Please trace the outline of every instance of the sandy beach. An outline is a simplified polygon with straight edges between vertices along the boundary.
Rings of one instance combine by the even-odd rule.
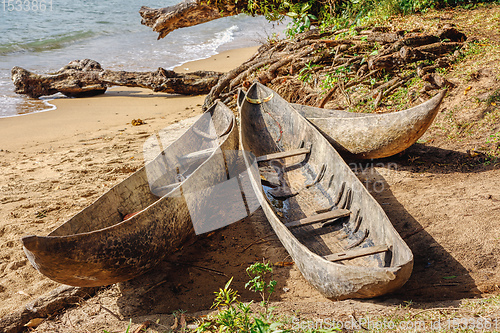
[[[462,74],[451,78],[457,85],[446,98],[434,123],[419,141],[405,151],[390,158],[354,164],[358,176],[382,207],[390,220],[414,254],[414,267],[409,281],[394,293],[371,300],[348,300],[337,302],[327,300],[305,280],[267,222],[263,211],[259,210],[242,221],[200,237],[182,247],[153,270],[135,279],[103,288],[93,297],[59,313],[49,313],[35,332],[125,332],[131,321],[132,332],[147,320],[155,324],[149,332],[168,332],[174,323],[173,312],[186,311],[191,323],[201,318],[199,312],[209,309],[213,303],[213,293],[234,277],[232,288],[239,291],[242,302],[258,301],[258,295],[244,288],[248,278],[245,268],[258,261],[264,260],[275,264],[273,275],[278,284],[271,303],[279,312],[305,320],[331,318],[348,321],[355,317],[392,318],[395,313],[416,314],[435,308],[440,319],[444,309],[452,309],[448,314],[454,318],[456,307],[471,299],[491,297],[499,304],[500,282],[500,224],[500,162],[469,149],[478,148],[498,132],[500,80],[496,62],[478,69],[473,83]],[[31,267],[23,252],[20,237],[32,234],[44,236],[143,165],[142,145],[149,136],[167,127],[173,141],[200,115],[204,96],[187,97],[153,93],[142,89],[111,88],[105,95],[81,99],[55,99],[56,110],[9,118],[0,118],[0,306],[1,317],[61,285],[46,278]],[[175,70],[182,72],[203,70],[229,71],[254,54],[256,47],[225,52],[208,59],[184,64]],[[488,131],[479,128],[477,137],[451,137],[447,129],[464,123],[457,120],[482,121],[474,112],[488,120]],[[487,100],[488,96],[496,98],[484,110],[476,105],[480,98]],[[132,127],[131,120],[140,118],[145,124]],[[495,312],[486,314],[500,319],[499,306]],[[472,315],[468,307],[461,314]],[[474,317],[486,315],[482,310]],[[486,87],[491,95],[483,95]],[[375,191],[375,184],[383,186]]]
[[[142,145],[147,137],[161,129],[170,126],[173,140],[178,136],[193,122],[192,117],[201,114],[201,107],[205,96],[177,96],[152,92],[144,89],[115,87],[108,90],[104,95],[81,99],[61,98],[51,101],[58,109],[50,111],[0,119],[0,230],[0,317],[60,285],[39,274],[26,260],[20,240],[22,236],[33,234],[44,235],[86,206],[143,164]],[[223,52],[210,58],[185,64],[176,69],[182,72],[200,70],[228,71],[242,63],[256,51],[257,46]],[[132,126],[131,121],[138,118],[144,121],[144,125]]]

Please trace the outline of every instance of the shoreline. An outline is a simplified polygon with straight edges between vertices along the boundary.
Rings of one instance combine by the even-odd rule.
[[[192,96],[175,95],[163,93],[156,93],[148,89],[123,87],[115,86],[108,90],[105,94],[86,98],[55,98],[49,103],[55,105],[55,109],[25,114],[21,117],[17,116],[0,118],[0,125],[4,129],[0,134],[0,149],[14,150],[30,144],[42,144],[48,141],[54,141],[75,136],[85,139],[90,133],[106,135],[126,127],[130,128],[130,121],[139,118],[145,120],[161,116],[163,124],[175,122],[201,112],[200,108],[206,95]],[[226,72],[238,66],[255,53],[259,46],[225,51],[208,58],[186,63],[173,69],[180,72],[189,72],[199,70],[209,70]]]
[[[179,72],[192,72],[202,70],[209,70],[213,71],[226,72],[234,68],[248,59],[260,46],[253,46],[233,49],[222,51],[214,55],[207,57],[184,62],[180,64],[166,68]],[[50,96],[43,96],[42,98],[36,99],[36,101],[44,104],[47,108],[45,108],[27,113],[21,113],[0,117],[0,119],[17,117],[57,110],[57,101],[61,99],[64,100],[68,98],[60,94]],[[112,86],[106,91],[125,89],[128,87]],[[232,57],[229,65],[223,62]],[[144,91],[153,92],[145,88]],[[211,62],[219,60],[217,63]],[[235,64],[235,67],[230,66]],[[133,88],[136,89],[143,89],[141,88]]]

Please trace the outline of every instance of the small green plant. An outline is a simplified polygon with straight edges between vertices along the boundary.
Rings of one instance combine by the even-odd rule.
[[[233,277],[231,277],[231,278],[226,284],[224,288],[220,288],[218,292],[213,292],[216,296],[213,304],[211,308],[218,308],[222,306],[228,307],[232,305],[233,303],[237,301],[238,295],[237,291],[233,290],[230,286],[231,282],[233,281]]]
[[[273,32],[271,36],[267,36],[266,42],[270,44],[273,44],[277,43],[280,39],[279,33]]]
[[[300,70],[298,79],[306,83],[310,82],[312,80],[313,72],[314,74],[314,69],[321,66],[317,64],[313,64],[312,62],[309,62]]]
[[[252,279],[245,284],[245,288],[252,290],[259,293],[262,299],[261,305],[267,309],[268,303],[270,298],[276,287],[277,281],[273,280],[266,281],[266,276],[270,274],[272,275],[273,270],[270,263],[265,263],[257,262],[246,269],[247,274]]]
[[[338,77],[333,73],[327,73],[324,78],[321,82],[320,86],[322,90],[326,91],[332,89],[338,81]]]
[[[267,333],[290,332],[285,330],[280,329],[283,325],[281,322],[273,321],[273,317],[267,308],[267,304],[270,296],[274,291],[276,284],[274,280],[267,282],[265,278],[270,273],[272,273],[272,266],[268,263],[257,263],[247,268],[247,273],[252,279],[246,285],[249,289],[260,293],[263,300],[261,304],[266,311],[257,315],[252,312],[251,307],[252,302],[246,304],[239,301],[239,297],[238,292],[230,287],[233,277],[228,281],[224,287],[215,292],[215,298],[212,307],[218,309],[218,313],[212,318],[204,319],[198,326],[195,332],[232,332]]]
[[[350,70],[350,68],[345,66],[340,66],[333,71],[329,73],[326,74],[321,82],[320,86],[322,90],[331,90],[340,79],[345,80],[346,80],[346,76],[347,74]]]
[[[230,332],[239,332],[246,331],[250,332],[252,324],[250,305],[252,303],[245,304],[238,301],[239,296],[237,291],[230,288],[233,278],[233,276],[226,284],[224,288],[220,288],[219,291],[215,292],[215,298],[211,308],[217,308],[219,311],[217,315],[211,320],[202,322],[194,332],[208,332],[215,328],[221,331]]]
[[[173,313],[172,313],[174,317],[176,317],[183,314],[187,312],[187,310],[178,309],[178,310],[173,311]]]

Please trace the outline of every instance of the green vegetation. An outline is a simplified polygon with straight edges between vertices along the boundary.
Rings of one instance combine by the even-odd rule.
[[[486,39],[479,41],[474,41],[467,43],[465,47],[461,50],[460,55],[456,58],[455,63],[456,64],[464,61],[473,62],[477,65],[482,65],[492,60],[496,61],[500,60],[499,55],[499,48],[498,44]],[[474,79],[474,73],[467,73],[467,79],[470,80]]]
[[[500,132],[496,132],[498,133],[492,134],[490,135],[486,142],[489,143],[496,143],[500,142]]]
[[[251,303],[243,303],[238,300],[238,292],[230,288],[233,278],[231,278],[224,287],[215,292],[215,299],[213,307],[218,309],[217,313],[202,320],[194,331],[183,327],[181,332],[226,332],[235,333],[239,332],[256,333],[330,333],[342,331],[338,325],[352,325],[353,331],[386,332],[416,331],[449,332],[472,332],[476,330],[492,331],[497,332],[498,322],[497,315],[500,304],[500,296],[494,296],[489,298],[464,300],[461,304],[448,307],[424,308],[410,300],[391,308],[383,316],[374,316],[361,313],[353,314],[349,320],[333,319],[318,319],[312,318],[302,321],[297,318],[288,316],[276,316],[271,313],[272,309],[268,312],[261,312],[255,313],[256,306]],[[264,277],[272,272],[272,266],[268,263],[257,263],[247,268],[247,271],[252,278],[247,284],[252,290],[262,292],[266,290],[273,280],[269,280]],[[132,324],[130,321],[126,333],[130,330]],[[169,330],[165,332],[173,332]]]
[[[321,83],[320,87],[324,90],[329,90],[333,88],[338,81],[338,80],[343,78],[344,82],[347,74],[350,70],[351,69],[345,66],[341,66],[337,68],[334,71],[326,73],[324,77],[321,81]]]
[[[294,20],[288,27],[287,34],[289,37],[293,37],[295,34],[303,32],[311,27],[311,22],[317,20],[318,17],[308,12],[311,10],[312,4],[310,3],[298,3],[300,4],[290,5],[289,3],[289,10],[291,10],[286,14]]]
[[[277,282],[272,279],[272,264],[258,262],[245,269],[250,278],[244,287],[260,294],[261,299],[260,306],[264,311],[253,312],[253,301],[248,303],[244,303],[238,300],[239,296],[238,292],[230,288],[233,278],[228,281],[225,286],[215,293],[215,298],[212,308],[217,308],[218,312],[214,316],[204,319],[198,326],[195,332],[225,332],[272,333],[302,332],[309,333],[332,333],[340,330],[337,329],[302,329],[293,327],[292,322],[289,318],[276,318],[273,314],[273,308],[269,308],[269,300],[275,289]]]
[[[250,277],[252,279],[246,283],[245,287],[259,293],[262,299],[261,305],[265,311],[256,316],[251,308],[253,302],[247,303],[243,303],[238,300],[239,296],[238,292],[230,288],[233,278],[228,281],[225,286],[215,293],[216,296],[212,308],[218,308],[218,313],[213,317],[203,321],[196,330],[196,332],[212,332],[212,331],[261,333],[268,332],[278,332],[278,329],[282,324],[278,322],[273,322],[272,309],[268,308],[269,299],[274,290],[277,283],[275,280],[266,280],[267,275],[272,274],[272,267],[270,263],[261,263],[259,262],[252,265],[245,270]]]
[[[273,270],[270,263],[263,263],[258,262],[245,269],[251,280],[246,283],[245,288],[252,290],[259,293],[262,299],[261,305],[267,309],[270,298],[275,289],[277,282],[273,280],[266,281],[266,275],[272,274]]]
[[[474,8],[479,3],[499,3],[499,0],[482,0],[477,1],[465,0],[383,0],[379,1],[371,0],[298,0],[249,0],[245,11],[249,14],[261,13],[270,21],[282,20],[286,15],[294,20],[288,27],[287,35],[291,37],[308,29],[314,24],[326,30],[335,29],[340,29],[376,23],[386,20],[393,15],[424,12],[429,9],[459,6],[468,9]]]
[[[327,91],[333,88],[338,81],[338,76],[333,73],[326,73],[322,81],[320,86],[322,90],[326,92]]]
[[[322,67],[321,66],[317,64],[312,64],[314,63],[310,62],[306,64],[305,64],[304,68],[303,68],[299,71],[299,75],[298,79],[304,82],[305,83],[309,83],[312,79],[314,72],[314,70],[320,67]]]

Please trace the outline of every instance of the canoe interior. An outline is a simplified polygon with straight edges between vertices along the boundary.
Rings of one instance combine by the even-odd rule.
[[[234,125],[232,116],[216,104],[206,112],[178,139],[169,146],[161,144],[162,139],[167,133],[159,131],[160,142],[155,136],[149,139],[144,148],[150,154],[154,151],[155,158],[145,166],[125,180],[111,189],[92,204],[78,213],[65,223],[50,233],[48,236],[64,236],[90,232],[109,227],[121,222],[126,215],[139,212],[158,201],[160,197],[174,191],[178,186],[167,186],[174,184],[181,184],[180,180],[185,180],[203,163],[207,160],[210,154],[203,156],[206,158],[197,158],[185,160],[180,157],[203,150],[218,147],[226,138]],[[168,192],[155,191],[155,189],[166,185]]]
[[[382,268],[399,267],[412,262],[412,253],[394,229],[383,211],[336,152],[323,137],[279,96],[275,95],[270,101],[257,104],[247,103],[242,107],[247,109],[241,112],[241,141],[243,149],[251,151],[255,156],[259,156],[306,147],[311,147],[311,154],[260,163],[261,177],[265,181],[270,169],[281,170],[283,186],[278,189],[262,185],[266,200],[279,220],[284,223],[298,220],[331,210],[346,209],[351,211],[350,216],[335,220],[324,226],[320,223],[289,229],[293,236],[311,252],[322,257],[353,249],[385,245],[389,246],[389,251],[331,263],[338,265],[372,268]],[[255,100],[264,100],[272,94],[271,90],[261,85],[253,85],[246,96]],[[287,198],[272,196],[275,192],[282,193],[297,194]],[[318,182],[311,186],[320,172],[324,173]]]

